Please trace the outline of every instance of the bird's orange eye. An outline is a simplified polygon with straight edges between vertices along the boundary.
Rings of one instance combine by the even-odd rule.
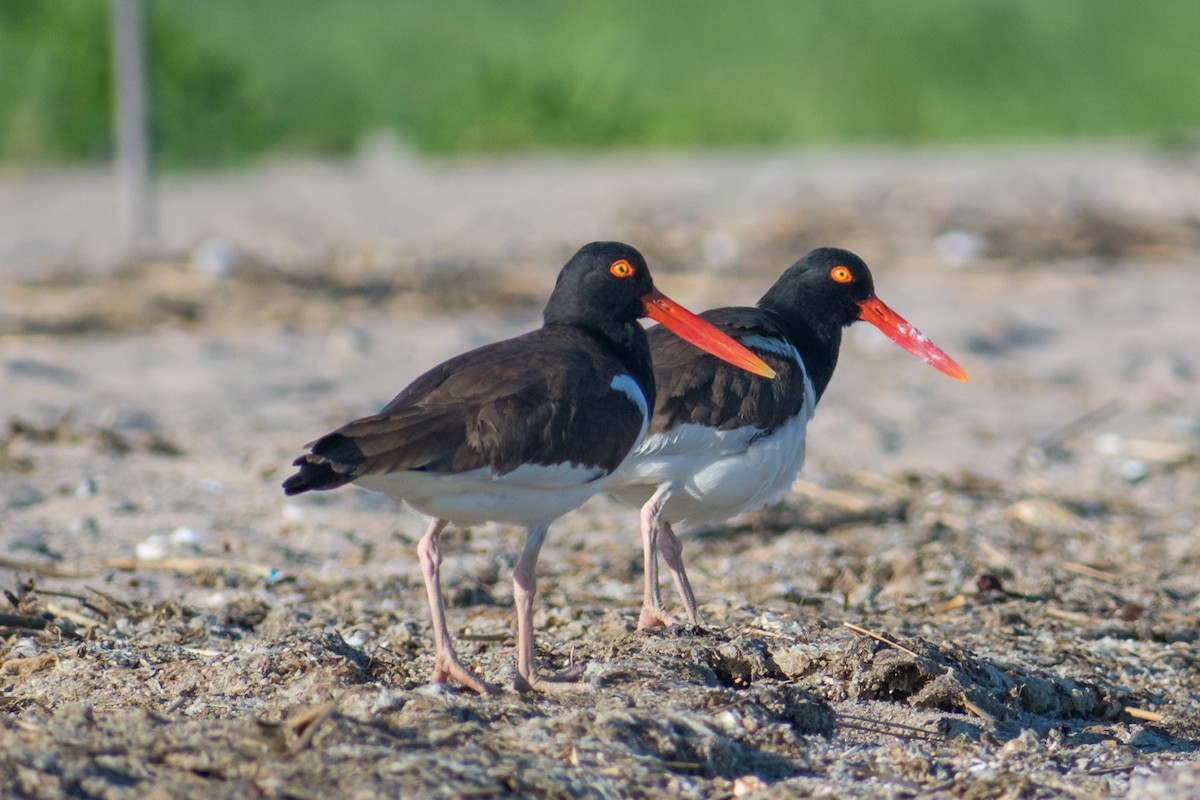
[[[627,260],[621,259],[614,262],[610,265],[610,273],[617,278],[626,278],[630,276],[634,273],[634,269]]]
[[[836,266],[831,271],[831,276],[834,281],[841,283],[846,283],[851,281],[853,276],[850,270],[844,266]]]

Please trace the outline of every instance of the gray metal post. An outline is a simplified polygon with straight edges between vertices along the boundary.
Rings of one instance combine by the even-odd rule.
[[[157,230],[150,173],[145,33],[143,0],[113,0],[113,45],[114,117],[116,148],[115,172],[119,218],[125,248],[128,255],[144,255],[157,245]]]

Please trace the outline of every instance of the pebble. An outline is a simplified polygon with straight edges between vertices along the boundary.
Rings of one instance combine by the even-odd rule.
[[[135,547],[135,555],[140,560],[157,560],[166,556],[167,552],[167,542],[163,536],[157,534],[151,536],[139,543]]]
[[[304,520],[308,513],[306,509],[298,504],[290,503],[285,503],[281,508],[281,514],[286,520],[298,522]]]
[[[980,259],[986,251],[986,243],[983,237],[971,231],[960,229],[953,229],[945,232],[936,237],[933,242],[933,248],[938,255],[953,266],[958,267],[965,266]]]
[[[184,546],[198,549],[203,546],[204,540],[203,536],[187,526],[182,526],[175,529],[170,536],[170,543],[177,546]]]
[[[5,660],[19,658],[28,658],[40,654],[42,649],[38,642],[33,637],[22,637],[17,640],[5,655]]]
[[[217,278],[227,278],[233,275],[242,259],[242,255],[233,243],[220,239],[211,239],[202,243],[192,251],[189,264],[193,272],[200,275]]]
[[[136,557],[140,560],[155,560],[164,558],[173,548],[186,548],[198,551],[203,545],[204,537],[191,528],[184,526],[179,526],[170,535],[155,534],[138,543],[135,547]]]

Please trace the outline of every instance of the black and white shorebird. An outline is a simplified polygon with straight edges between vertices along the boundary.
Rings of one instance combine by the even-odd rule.
[[[769,381],[729,367],[697,350],[686,348],[657,328],[649,332],[657,394],[648,434],[609,484],[609,492],[628,502],[640,504],[645,576],[640,628],[671,624],[659,592],[657,553],[660,549],[692,625],[703,625],[682,559],[682,547],[672,524],[711,524],[777,500],[790,487],[803,467],[807,425],[835,370],[844,327],[862,319],[874,325],[903,348],[953,378],[966,382],[966,372],[928,339],[876,297],[872,275],[861,258],[843,249],[814,249],[788,269],[753,307],[716,308],[699,315],[762,357],[779,376]]]
[[[353,484],[391,495],[432,518],[417,548],[431,612],[435,645],[434,683],[454,681],[482,694],[495,688],[464,667],[452,646],[440,583],[439,535],[448,522],[465,525],[498,522],[526,526],[525,543],[513,575],[518,638],[517,689],[586,688],[583,683],[538,676],[532,627],[536,561],[550,523],[603,489],[616,469],[644,438],[656,400],[648,340],[638,318],[650,317],[684,339],[742,368],[767,377],[774,373],[759,357],[656,291],[642,254],[624,243],[602,242],[585,245],[565,264],[543,313],[543,327],[520,336],[481,347],[441,363],[416,379],[377,414],[355,420],[305,446],[310,450],[294,462],[300,469],[282,484],[287,495]]]

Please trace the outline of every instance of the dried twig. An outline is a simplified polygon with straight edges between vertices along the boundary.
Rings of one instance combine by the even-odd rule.
[[[960,593],[954,597],[929,609],[929,614],[936,615],[959,609],[965,607],[968,601],[965,595]]]
[[[125,601],[99,589],[91,586],[85,586],[87,590],[108,603],[111,609],[116,612],[123,615],[132,617],[139,614],[139,610],[135,605]]]
[[[75,625],[85,628],[100,627],[103,623],[99,620],[87,616],[70,610],[56,604],[46,603],[44,605],[45,610],[56,617],[63,619]]]
[[[462,632],[457,635],[457,638],[463,641],[486,642],[505,642],[510,641],[514,638],[511,632],[494,633],[480,633]]]
[[[215,657],[224,655],[223,651],[209,649],[188,647],[181,647],[181,650],[186,653],[202,657]]]
[[[868,500],[843,492],[827,488],[803,479],[796,479],[791,486],[792,490],[810,499],[854,513],[860,514],[871,508],[874,504]]]
[[[979,706],[969,700],[964,692],[960,692],[960,699],[963,705],[966,710],[984,720],[990,724],[994,725],[996,721],[995,717]]]
[[[767,630],[762,628],[748,625],[743,627],[741,631],[744,634],[758,635],[781,640],[794,642],[800,639],[795,635],[789,635]]]
[[[1132,771],[1139,765],[1136,763],[1127,763],[1113,766],[1097,768],[1086,771],[1086,775],[1091,776],[1095,776],[1113,774]]]
[[[273,574],[273,568],[244,562],[237,562],[227,559],[211,557],[166,557],[157,559],[119,558],[107,559],[103,563],[108,567],[125,571],[154,570],[175,571],[187,574],[209,571],[229,570],[257,578],[265,578]]]
[[[331,715],[344,695],[339,696],[325,703],[311,707],[289,721],[290,727],[301,735],[294,746],[293,751],[298,753],[310,746],[318,729]]]
[[[985,541],[980,541],[978,545],[980,549],[989,562],[998,566],[1006,566],[1010,561],[1010,556],[994,547]]]
[[[1096,579],[1112,583],[1118,583],[1122,580],[1120,576],[1115,573],[1072,562],[1064,562],[1060,565],[1063,569]]]
[[[0,627],[14,628],[39,631],[45,629],[49,624],[45,619],[23,615],[16,614],[0,613]]]
[[[1127,714],[1134,718],[1157,723],[1161,723],[1164,719],[1164,715],[1158,712],[1131,706],[1128,706],[1123,709]]]
[[[933,741],[943,741],[945,737],[937,732],[897,722],[837,713],[836,718],[839,726],[862,731],[877,733],[888,733],[903,738]]]
[[[77,601],[86,608],[98,614],[106,616],[108,612],[95,604],[86,596],[76,593],[57,590],[51,590],[38,586],[35,591],[36,595],[41,596],[59,597],[68,598]]]
[[[485,787],[476,787],[461,789],[455,792],[454,798],[486,798],[508,793],[507,787],[499,786],[487,786]]]
[[[1084,614],[1051,607],[1046,607],[1044,610],[1047,615],[1064,621],[1086,626],[1098,626],[1100,622],[1091,616]]]
[[[879,641],[917,658],[922,658],[919,654],[901,645],[894,641],[849,622],[844,621],[843,625],[851,630]]]
[[[846,472],[846,476],[855,482],[864,487],[890,495],[900,497],[907,497],[913,493],[912,487],[904,482],[870,472],[861,470],[851,469]]]
[[[1152,440],[1136,439],[1131,439],[1124,442],[1124,454],[1131,458],[1159,463],[1169,466],[1179,466],[1197,457],[1200,452],[1189,442],[1164,442]]]
[[[65,570],[55,566],[0,557],[0,568],[16,571],[30,573],[45,577],[64,578],[76,578],[85,577],[84,573],[69,570]]]
[[[50,624],[50,620],[44,619],[39,616],[31,616],[27,614],[0,614],[0,627],[11,627],[18,628],[25,631],[44,631]]]
[[[877,505],[872,505],[861,511],[853,511],[841,509],[834,513],[806,518],[800,523],[804,528],[822,533],[846,526],[863,525],[880,525],[902,519],[906,516],[909,506],[909,500],[890,500]]]

